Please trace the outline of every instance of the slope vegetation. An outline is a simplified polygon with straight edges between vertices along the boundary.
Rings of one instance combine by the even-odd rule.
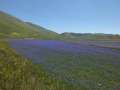
[[[3,12],[0,12],[0,38],[33,38],[48,39],[55,39],[57,38],[58,39],[59,37],[60,36],[56,33],[48,30],[44,28],[39,26],[39,27],[36,25],[30,24],[32,23],[27,23],[21,20],[17,19],[17,18]]]

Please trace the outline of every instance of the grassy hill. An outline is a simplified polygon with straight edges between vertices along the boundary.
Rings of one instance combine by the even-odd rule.
[[[42,27],[35,25],[31,23],[27,23],[21,20],[17,19],[17,18],[5,13],[0,11],[0,38],[33,38],[48,39],[58,39],[60,36],[56,33],[48,30]]]
[[[55,32],[49,30],[40,26],[29,22],[25,22],[19,19],[4,12],[0,11],[0,38],[28,38],[32,39],[30,38],[45,39],[63,39],[78,40],[120,40],[120,35],[104,34],[94,34],[86,33],[88,34],[74,33],[63,33],[60,35]]]
[[[120,35],[106,34],[96,33],[98,34],[85,33],[86,34],[82,33],[84,34],[80,33],[62,33],[61,35],[67,39],[70,39],[73,40],[71,39],[76,40],[120,40]]]

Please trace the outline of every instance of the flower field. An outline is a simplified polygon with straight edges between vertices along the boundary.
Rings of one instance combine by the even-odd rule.
[[[57,79],[63,80],[68,83],[76,87],[77,87],[78,90],[81,90],[80,87],[84,87],[87,90],[120,90],[120,43],[119,41],[88,41],[72,42],[68,42],[56,40],[11,40],[10,42],[10,46],[16,50],[18,54],[19,54],[33,61],[33,63],[36,63],[41,65],[49,74],[53,76]]]

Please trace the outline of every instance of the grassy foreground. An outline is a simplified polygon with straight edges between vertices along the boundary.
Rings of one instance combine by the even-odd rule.
[[[26,59],[23,57],[18,55],[13,49],[9,48],[8,44],[4,41],[0,41],[0,90],[77,90],[77,88],[73,88],[72,86],[68,84],[63,81],[57,80],[53,77],[49,75],[39,66],[31,63],[31,61]],[[82,89],[81,87],[81,90],[84,90],[84,88]]]

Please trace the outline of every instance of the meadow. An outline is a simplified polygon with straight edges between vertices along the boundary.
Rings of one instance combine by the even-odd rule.
[[[42,65],[33,64],[31,61],[24,57],[16,53],[16,51],[14,49],[10,48],[8,42],[4,40],[0,40],[0,90],[77,90],[77,88],[69,84],[62,80],[59,80],[50,75],[40,66]]]
[[[66,32],[60,30],[61,34],[50,30],[38,25],[34,24],[34,22],[26,22],[26,20],[22,20],[3,11],[0,11],[0,90],[120,90],[120,34],[113,34],[97,33],[98,31],[95,33],[75,33]],[[31,14],[26,15],[21,13],[22,17],[30,18],[31,15],[36,17],[37,20],[40,16],[37,18],[30,10]],[[91,25],[87,20],[88,25],[84,25],[89,31]],[[56,15],[53,19],[47,20],[53,23]],[[83,28],[78,30],[79,32],[83,32],[84,30]],[[98,26],[98,30],[105,30]],[[117,30],[109,27],[110,30]],[[76,31],[76,27],[72,29]],[[20,15],[20,12],[15,12]],[[57,24],[61,27],[62,24]],[[42,4],[38,6],[43,6]],[[107,26],[102,23],[102,25]],[[69,21],[72,18],[70,17]],[[42,15],[44,13],[39,14]],[[105,22],[107,21],[109,20],[105,20]],[[8,6],[10,5],[5,5]],[[103,9],[103,4],[102,7]],[[16,9],[18,8],[13,8]],[[114,24],[117,25],[119,24]]]
[[[51,76],[58,80],[62,80],[66,82],[68,84],[76,88],[72,89],[75,90],[120,90],[120,71],[119,73],[120,67],[120,42],[118,41],[85,41],[75,42],[71,42],[56,40],[10,40],[9,43],[11,47],[17,51],[17,54],[27,58],[28,60],[32,60],[33,63],[39,65]],[[69,90],[67,89],[58,89],[61,90]]]

